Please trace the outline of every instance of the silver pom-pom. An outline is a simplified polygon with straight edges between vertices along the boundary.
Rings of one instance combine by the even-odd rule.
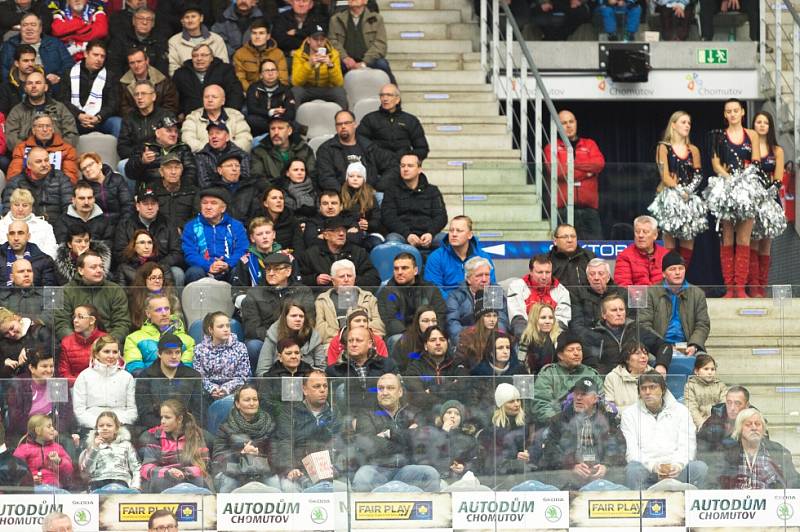
[[[766,238],[775,238],[781,235],[787,227],[787,222],[783,208],[770,194],[765,201],[759,207],[751,235],[751,240],[758,240]]]
[[[676,187],[664,187],[656,196],[654,200],[647,209],[657,220],[662,229],[679,240],[692,240],[699,234],[703,232],[708,228],[707,213],[706,205],[700,197],[690,192],[692,186],[686,187],[680,186]]]
[[[719,220],[727,220],[737,222],[755,218],[759,206],[767,195],[759,179],[758,169],[752,164],[743,171],[735,170],[731,176],[713,176],[709,178],[707,187],[703,193],[709,211]]]

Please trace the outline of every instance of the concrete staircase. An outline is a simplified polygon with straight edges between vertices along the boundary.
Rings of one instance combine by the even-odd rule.
[[[500,114],[500,105],[480,67],[478,48],[479,26],[472,19],[472,8],[469,0],[378,0],[387,27],[389,60],[400,86],[403,108],[417,116],[423,124],[431,149],[429,157],[424,164],[425,173],[443,192],[450,217],[463,213],[473,218],[478,236],[495,240],[531,240],[546,239],[549,225],[541,219],[540,202],[533,186],[527,184],[526,170],[520,161],[520,151],[514,148],[512,134],[506,129],[506,118]]]
[[[771,299],[727,300],[722,299],[708,299],[712,330],[706,346],[708,351],[717,360],[718,376],[728,384],[742,384],[751,391],[751,402],[765,413],[768,420],[770,436],[793,452],[796,464],[800,465],[800,325],[800,302],[793,300],[789,306],[776,307]]]
[[[767,78],[762,81],[762,87],[765,98],[770,100],[765,108],[771,112],[778,122],[780,132],[778,140],[787,152],[787,157],[791,157],[797,147],[793,146],[794,140],[792,135],[794,114],[799,111],[794,108],[793,69],[793,61],[794,55],[800,53],[800,50],[795,50],[793,44],[794,20],[790,13],[784,9],[776,12],[772,2],[768,2],[765,15],[766,29],[765,39],[768,44],[764,72]],[[774,75],[776,62],[780,65],[781,77],[782,103],[780,108],[775,112],[774,105]],[[776,20],[779,15],[781,22],[781,57],[779,62],[775,48]]]

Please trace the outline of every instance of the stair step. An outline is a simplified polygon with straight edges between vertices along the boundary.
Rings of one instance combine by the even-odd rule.
[[[426,9],[414,8],[416,9],[391,9],[381,12],[388,29],[397,24],[430,23],[443,23],[448,24],[461,22],[461,10],[448,10]]]
[[[480,52],[444,53],[430,49],[422,53],[414,53],[400,52],[390,49],[387,58],[390,62],[398,60],[401,61],[435,61],[456,60],[480,63]]]
[[[502,150],[484,150],[473,152],[467,154],[458,150],[437,150],[431,152],[426,160],[426,165],[429,159],[438,159],[450,162],[465,162],[469,164],[481,164],[485,161],[505,160],[514,161],[519,165],[520,157],[520,151],[517,149],[506,149]]]
[[[461,125],[474,124],[483,124],[488,125],[501,124],[506,125],[506,118],[500,115],[490,116],[466,116],[438,117],[434,116],[418,117],[423,125],[426,127],[435,127],[435,125],[446,124],[457,124]]]
[[[432,150],[462,150],[462,153],[469,153],[480,150],[487,149],[499,149],[510,148],[512,145],[512,139],[510,134],[506,132],[499,134],[438,134],[435,132],[426,132],[429,145]]]
[[[425,71],[446,70],[450,71],[454,70],[477,71],[481,69],[479,61],[465,61],[453,59],[451,54],[450,59],[428,60],[421,60],[417,58],[411,59],[405,59],[389,58],[392,70],[396,72],[407,70],[416,70]]]
[[[497,123],[489,124],[485,123],[479,124],[457,124],[450,122],[439,124],[433,124],[423,125],[426,133],[429,137],[432,135],[454,136],[467,135],[479,135],[483,134],[500,135],[508,133],[505,123]]]
[[[472,40],[429,39],[411,40],[388,39],[388,48],[396,52],[407,53],[423,53],[429,50],[434,49],[440,52],[446,52],[459,53],[472,51]]]
[[[544,221],[538,222],[530,222],[525,224],[526,229],[505,229],[507,230],[493,229],[498,225],[497,222],[489,222],[485,223],[478,221],[473,224],[475,234],[479,239],[484,240],[521,241],[545,241],[550,239],[550,229],[549,222]],[[482,230],[482,226],[487,226],[487,231]],[[519,227],[519,224],[513,223],[514,226]]]
[[[462,10],[467,8],[471,8],[471,4],[465,0],[378,0],[379,7],[382,13],[390,11],[406,11],[419,9],[420,10],[432,10],[436,9],[447,10]]]
[[[475,31],[478,25],[474,23],[463,23],[459,22],[451,23],[444,23],[428,21],[424,22],[399,23],[387,24],[387,39],[414,40],[453,39],[472,39],[476,32]]]
[[[403,105],[413,102],[497,102],[497,98],[493,93],[489,92],[459,91],[447,91],[445,92],[436,90],[420,91],[408,91],[404,85],[402,85],[402,97]]]
[[[499,108],[497,102],[452,102],[431,100],[422,102],[410,102],[403,104],[403,109],[417,116],[428,116],[449,117],[472,113],[476,116],[497,116]],[[463,158],[463,154],[458,158]]]
[[[485,77],[482,72],[458,70],[448,71],[435,69],[427,71],[416,70],[395,72],[396,77],[401,86],[408,84],[434,84],[456,86],[464,84],[471,85],[484,83]],[[457,43],[461,41],[449,41]]]

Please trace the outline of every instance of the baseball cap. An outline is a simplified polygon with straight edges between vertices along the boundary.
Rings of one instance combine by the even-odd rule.
[[[159,338],[158,347],[158,351],[163,351],[161,350],[167,349],[182,348],[182,341],[178,336],[171,332],[167,332]]]

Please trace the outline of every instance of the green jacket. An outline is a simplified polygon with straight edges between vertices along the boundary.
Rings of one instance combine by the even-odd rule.
[[[307,175],[316,181],[315,167],[316,163],[314,152],[308,144],[302,141],[291,143],[289,147],[287,163],[282,160],[277,149],[273,147],[269,137],[265,137],[252,151],[251,162],[251,175],[259,179],[264,178],[268,181],[273,182],[283,177],[289,162],[296,158],[302,159],[305,163]]]
[[[369,64],[378,59],[385,58],[387,53],[387,36],[386,29],[382,15],[372,12],[366,8],[360,17],[363,17],[362,26],[362,32],[367,50],[362,59],[364,63]],[[342,59],[349,57],[344,45],[346,38],[348,20],[350,16],[349,10],[344,10],[334,14],[330,20],[328,33],[329,41],[337,50]]]
[[[105,280],[100,285],[87,285],[76,276],[65,285],[63,291],[63,304],[60,309],[55,311],[55,330],[59,340],[73,333],[72,319],[75,308],[82,305],[90,304],[96,307],[103,324],[103,329],[121,342],[129,332],[131,324],[128,308],[128,301],[124,289],[116,283]]]
[[[596,383],[598,390],[603,390],[603,379],[595,369],[582,364],[570,371],[558,363],[552,363],[543,367],[536,378],[534,386],[533,413],[535,422],[546,422],[561,412],[561,404],[573,386],[580,378],[587,377],[591,379]]]
[[[124,360],[128,371],[132,373],[140,371],[149,366],[158,359],[158,342],[163,332],[147,320],[141,328],[127,336],[124,347]],[[182,321],[174,315],[167,330],[176,335],[182,341],[182,348],[181,363],[192,368],[195,343],[194,339],[186,333]]]
[[[686,285],[678,294],[679,314],[682,327],[688,345],[695,345],[702,351],[710,332],[710,321],[705,294],[698,286]],[[672,296],[662,282],[661,284],[649,287],[647,293],[647,306],[639,310],[639,320],[642,327],[656,334],[663,340],[668,328],[672,313]]]

